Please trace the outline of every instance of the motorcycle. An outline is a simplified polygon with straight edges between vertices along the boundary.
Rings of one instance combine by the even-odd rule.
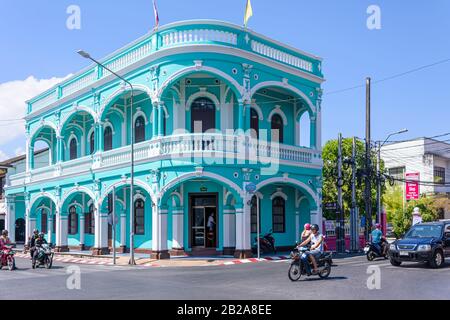
[[[302,275],[311,276],[313,275],[307,272],[307,268],[305,264],[301,258],[303,254],[310,250],[306,247],[297,247],[291,254],[291,258],[292,260],[288,275],[290,280],[294,282],[299,281]],[[328,252],[324,252],[317,261],[318,271],[319,271],[317,275],[322,279],[328,278],[331,272],[332,262],[332,253]],[[310,270],[314,269],[312,263],[308,258],[308,262],[310,265]]]
[[[275,239],[273,236],[273,234],[271,230],[270,232],[266,234],[263,236],[260,235],[259,237],[255,238],[255,247],[257,246],[258,240],[260,244],[260,249],[262,253],[269,253],[274,252],[272,253],[276,254]]]
[[[15,264],[15,260],[14,256],[15,252],[13,251],[11,247],[6,247],[1,251],[0,256],[0,269],[2,269],[4,267],[8,267],[9,271],[12,271],[16,269]]]
[[[33,269],[38,268],[41,266],[45,266],[46,269],[51,269],[53,261],[54,253],[51,247],[47,244],[43,244],[41,245],[36,247],[37,252],[37,256],[35,260],[34,258],[32,262],[32,267]]]
[[[364,249],[364,253],[366,254],[368,261],[372,261],[377,258],[380,258],[389,259],[389,255],[388,250],[384,250],[385,254],[382,253],[383,247],[388,245],[387,241],[384,239],[382,239],[381,246],[381,250],[376,247],[373,243],[369,242],[366,245]]]

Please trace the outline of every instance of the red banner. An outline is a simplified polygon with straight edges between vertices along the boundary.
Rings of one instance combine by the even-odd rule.
[[[406,199],[407,201],[412,200],[419,200],[420,198],[420,188],[419,184],[420,178],[420,173],[406,173]]]

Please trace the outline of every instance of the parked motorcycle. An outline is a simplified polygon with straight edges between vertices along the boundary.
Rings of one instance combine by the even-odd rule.
[[[301,258],[303,254],[309,251],[309,248],[305,247],[297,247],[291,254],[291,258],[292,260],[288,275],[291,281],[299,281],[302,275],[311,276],[313,275],[308,273],[307,268],[305,264]],[[319,271],[317,275],[321,278],[324,279],[328,278],[331,272],[332,262],[332,253],[328,252],[324,252],[317,261],[318,271]],[[313,268],[312,261],[311,263],[308,258],[308,262],[310,265],[310,270],[314,269]]]
[[[15,252],[13,251],[11,247],[5,247],[0,253],[0,269],[2,269],[4,267],[9,267],[7,268],[11,271],[15,270],[15,260],[14,256]]]
[[[275,239],[273,235],[272,231],[271,231],[263,236],[260,235],[259,237],[255,238],[255,246],[256,248],[257,244],[259,240],[261,253],[272,253],[272,251],[275,255],[277,251],[275,245]]]
[[[382,253],[383,249],[383,247],[388,246],[387,240],[383,238],[381,244],[381,250],[376,247],[373,243],[369,242],[366,245],[364,249],[364,253],[366,254],[368,261],[372,261],[377,258],[380,258],[389,259],[389,255],[388,250],[384,250],[385,254]]]
[[[46,269],[51,269],[53,261],[54,253],[51,247],[47,244],[42,244],[41,246],[37,246],[36,248],[37,252],[37,256],[35,260],[34,258],[32,262],[32,267],[33,269],[38,268],[41,266],[45,266]]]

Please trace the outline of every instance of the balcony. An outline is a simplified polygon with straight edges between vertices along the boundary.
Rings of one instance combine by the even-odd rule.
[[[144,36],[133,43],[119,50],[102,60],[102,63],[115,72],[120,72],[131,66],[147,59],[151,62],[151,56],[159,52],[173,48],[206,45],[234,48],[243,51],[271,60],[302,72],[310,77],[319,81],[323,80],[321,64],[321,59],[315,56],[277,42],[247,29],[232,24],[216,21],[188,21],[170,24],[161,28],[157,31]],[[28,115],[32,114],[38,111],[56,104],[63,99],[78,95],[85,89],[110,76],[109,72],[96,66],[90,66],[61,83],[29,101],[28,102]]]
[[[208,164],[214,166],[216,162],[217,166],[230,165],[247,165],[258,164],[262,166],[274,164],[321,169],[322,165],[322,160],[320,151],[299,147],[256,140],[245,136],[214,134],[190,134],[186,135],[170,136],[143,142],[135,145],[134,154],[136,164],[146,163],[163,160],[184,161],[191,161],[197,165],[204,159],[208,159]],[[94,171],[129,166],[131,159],[131,145],[81,158],[34,170],[28,173],[22,173],[10,177],[10,187],[19,187],[29,183],[35,183],[57,178],[58,179],[75,175],[82,175]]]

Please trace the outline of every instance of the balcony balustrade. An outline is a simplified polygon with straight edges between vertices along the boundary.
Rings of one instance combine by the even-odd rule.
[[[306,166],[314,168],[321,168],[322,160],[320,151],[300,147],[274,143],[253,139],[247,136],[212,134],[188,134],[186,135],[168,136],[135,144],[134,152],[136,164],[144,163],[161,160],[191,160],[195,163],[202,159],[208,159],[208,164],[226,165],[235,164],[268,164],[277,162],[281,165]],[[10,187],[17,187],[28,183],[33,183],[43,181],[57,177],[66,177],[71,175],[88,173],[92,170],[105,169],[117,167],[127,167],[131,160],[131,145],[69,161],[59,163],[46,167],[37,169],[27,173],[21,173],[10,177]]]
[[[102,60],[102,63],[117,73],[157,52],[176,47],[186,47],[190,45],[211,45],[231,47],[250,52],[302,71],[318,78],[322,78],[320,58],[308,54],[301,51],[281,44],[249,30],[231,24],[214,21],[189,21],[169,25],[162,27],[158,30],[139,39],[130,45],[123,48]],[[52,88],[38,96],[28,102],[28,115],[55,103],[61,99],[71,96],[110,75],[107,71],[95,66],[91,66],[67,79],[57,86]]]

